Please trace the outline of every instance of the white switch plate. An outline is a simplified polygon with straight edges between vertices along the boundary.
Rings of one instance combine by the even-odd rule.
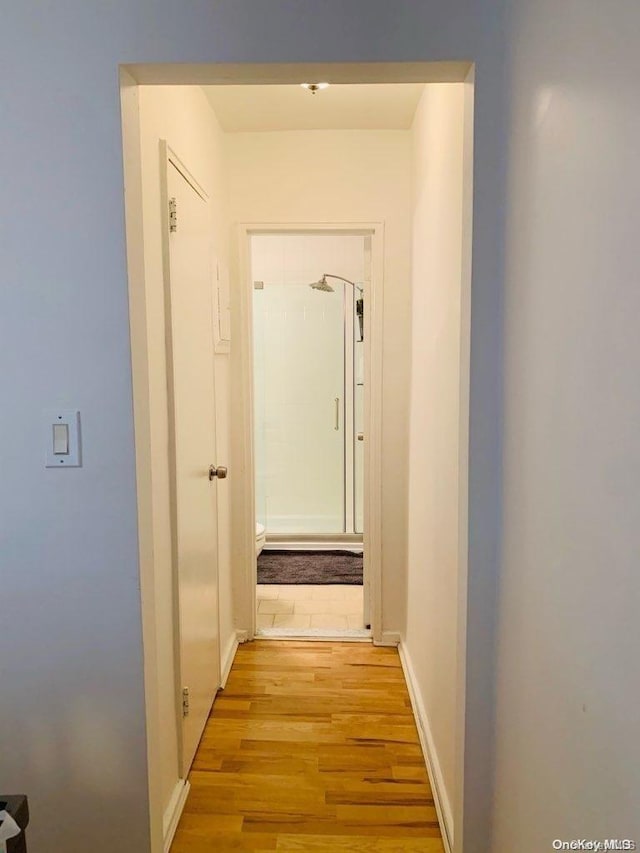
[[[81,467],[80,426],[80,411],[73,409],[49,409],[44,412],[43,421],[46,452],[45,467],[58,468]],[[54,425],[66,424],[68,428],[68,454],[54,453]]]

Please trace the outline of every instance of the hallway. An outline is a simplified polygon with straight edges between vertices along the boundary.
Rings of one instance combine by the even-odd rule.
[[[356,643],[255,641],[239,647],[226,687],[216,700],[190,774],[191,790],[171,849],[173,853],[203,853],[207,851],[351,851],[421,853],[442,853],[443,848],[432,796],[397,650]]]

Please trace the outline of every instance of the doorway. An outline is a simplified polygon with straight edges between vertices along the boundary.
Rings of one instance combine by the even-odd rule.
[[[252,305],[257,594],[256,633],[263,636],[338,634],[360,636],[370,628],[364,616],[363,585],[364,498],[365,288],[371,282],[371,236],[352,234],[274,232],[249,236],[252,287]]]
[[[230,250],[231,298],[241,302],[233,305],[230,348],[233,368],[229,381],[232,431],[231,485],[236,491],[233,507],[233,537],[227,584],[233,595],[220,596],[220,603],[233,602],[225,630],[221,619],[223,676],[239,642],[256,636],[256,481],[255,412],[252,399],[254,383],[254,352],[251,334],[257,276],[252,275],[250,239],[253,235],[336,233],[371,237],[371,282],[368,290],[364,284],[364,345],[371,346],[364,379],[362,544],[365,555],[363,601],[375,643],[396,645],[401,637],[404,595],[403,552],[397,545],[402,536],[401,518],[405,479],[397,457],[407,455],[402,437],[404,378],[408,374],[402,362],[407,337],[397,331],[408,324],[409,241],[405,236],[411,223],[408,188],[409,135],[405,132],[373,135],[374,146],[363,145],[359,130],[339,140],[321,131],[302,142],[292,136],[276,139],[282,150],[276,151],[270,133],[259,139],[231,130],[223,146],[206,145],[206,151],[223,150],[223,166],[232,182],[228,223],[251,223],[235,226],[240,238]],[[175,120],[170,138],[179,137],[184,126],[183,98],[191,98],[199,116],[207,109],[201,91],[185,91],[170,90],[161,94],[173,109],[163,109],[162,120]],[[384,260],[388,307],[385,337],[385,454],[382,443],[382,220],[385,224],[387,243]],[[142,471],[140,494],[141,527],[148,530],[144,501],[149,463],[143,446],[138,460]],[[170,789],[173,763],[167,754],[162,796],[167,816],[176,801]],[[385,621],[381,609],[381,543],[383,527],[385,543]],[[225,173],[214,163],[204,185],[217,190]],[[140,328],[153,312],[132,306],[133,324]],[[345,515],[351,502],[345,481],[342,511],[344,537],[351,532]],[[143,590],[143,601],[162,600],[164,577],[149,596],[149,589]],[[329,186],[326,171],[337,163],[342,184]],[[186,132],[177,140],[178,150],[190,152],[191,140]],[[343,418],[347,403],[345,379],[337,417]],[[324,266],[309,279],[320,284],[325,272],[341,274]],[[381,511],[382,464],[385,468],[385,513]],[[153,265],[146,259],[145,282],[154,282]],[[143,105],[160,106],[160,101],[143,92]],[[298,164],[294,179],[286,180],[284,168]],[[136,429],[145,416],[145,399],[136,414]],[[322,299],[331,294],[310,288],[308,295]],[[152,558],[156,562],[154,582],[162,549],[156,547]],[[164,682],[159,690],[163,704],[169,694]],[[268,164],[263,182],[256,179],[266,160]],[[162,525],[155,525],[152,536],[160,538]],[[368,216],[380,218],[378,224],[367,225]],[[167,632],[157,633],[158,639],[166,645]],[[346,444],[342,464],[347,475]],[[354,506],[353,535],[358,533]],[[359,182],[350,180],[354,173],[363,177]],[[275,536],[292,532],[282,528]],[[200,123],[209,129],[208,118]]]
[[[360,225],[284,223],[276,225],[242,225],[239,230],[242,290],[242,346],[247,368],[245,372],[247,464],[243,486],[252,495],[245,529],[251,531],[248,587],[252,599],[253,636],[369,639],[380,623],[381,504],[382,296],[383,227],[378,223]]]

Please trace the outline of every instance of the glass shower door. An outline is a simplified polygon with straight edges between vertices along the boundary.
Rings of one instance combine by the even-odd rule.
[[[256,494],[257,519],[265,525],[268,533],[340,533],[344,531],[345,501],[344,384],[345,380],[344,329],[344,290],[342,284],[332,293],[320,292],[305,285],[265,283],[262,289],[254,289],[254,339]]]

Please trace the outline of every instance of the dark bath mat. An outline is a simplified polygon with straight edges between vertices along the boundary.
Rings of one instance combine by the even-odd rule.
[[[363,585],[363,554],[346,551],[313,551],[265,550],[258,556],[258,584],[307,584],[326,585],[330,584]]]

